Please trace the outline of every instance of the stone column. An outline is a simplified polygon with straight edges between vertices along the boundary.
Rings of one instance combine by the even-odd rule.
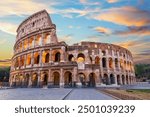
[[[32,74],[30,72],[29,79],[28,87],[32,87]]]
[[[51,69],[49,69],[49,73],[48,82],[48,88],[52,87],[53,85],[53,80],[51,76]]]
[[[36,36],[34,36],[33,39],[33,47],[35,47],[36,43]]]
[[[40,85],[40,81],[41,75],[40,71],[38,71],[38,80],[37,87],[41,86]]]
[[[60,87],[63,88],[64,86],[64,81],[63,72],[63,68],[61,68],[60,71]]]
[[[34,53],[32,51],[31,56],[31,66],[35,65],[34,64]]]
[[[60,62],[64,62],[64,60],[65,48],[63,45],[61,48],[62,51],[60,59],[61,59]]]
[[[49,56],[49,63],[52,63],[52,49],[50,47]]]
[[[74,67],[73,70],[73,85],[76,85],[77,81],[77,67]]]
[[[42,66],[42,54],[43,50],[40,50],[40,56],[39,65]]]
[[[27,57],[27,53],[24,57],[25,57],[24,62],[24,68],[26,68]]]

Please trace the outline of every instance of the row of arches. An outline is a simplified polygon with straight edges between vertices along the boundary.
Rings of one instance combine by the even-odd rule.
[[[61,82],[62,84],[61,77],[61,76],[59,72],[58,71],[54,71],[50,77],[51,77],[51,80],[49,80],[49,76],[48,72],[42,72],[40,76],[39,77],[38,73],[28,74],[22,75],[17,75],[13,76],[11,80],[12,86],[16,86],[29,87],[27,86],[36,87],[42,87],[46,86],[51,85],[51,87],[60,87]],[[78,72],[78,77],[79,81],[78,82],[80,82],[82,87],[96,87],[96,85],[99,78],[101,84],[109,85],[113,85],[113,84],[117,85],[121,85],[132,84],[134,81],[133,77],[129,76],[121,75],[117,75],[111,74],[109,75],[105,73],[102,78],[101,74],[100,76],[98,76],[93,72],[92,72],[87,75],[84,73],[80,72],[79,74]],[[63,81],[64,87],[75,87],[77,82],[77,78],[75,81],[73,78],[73,76],[72,72],[68,71],[66,71],[63,76]]]
[[[49,63],[50,59],[50,55],[49,51],[45,50],[44,52],[43,50],[42,56],[40,56],[40,52],[34,52],[33,55],[33,59],[31,54],[27,54],[26,56],[26,60],[25,57],[25,55],[20,56],[22,57],[17,57],[14,61],[14,67],[18,67],[26,65],[28,65],[32,64],[31,62],[33,61],[33,64],[38,64],[40,63],[40,58],[43,64],[44,63]],[[61,53],[58,51],[52,54],[54,55],[53,60],[55,62],[60,62],[61,58]]]
[[[44,44],[42,45],[49,44],[51,40],[51,35],[49,33],[45,33],[44,32],[43,37],[42,39],[42,35],[39,35],[31,37],[22,41],[23,42],[18,43],[15,49],[16,52],[22,52],[20,51],[25,50],[29,48],[34,48],[32,47],[38,46]]]
[[[107,65],[108,63],[108,66],[110,69],[117,68],[119,68],[119,65],[121,69],[125,69],[133,71],[133,66],[131,62],[127,61],[126,63],[125,59],[123,63],[123,59],[120,59],[120,63],[117,57],[116,59],[115,57],[114,61],[112,57],[110,57],[109,56],[108,61],[106,57],[99,58],[101,57],[97,56],[94,58],[93,59],[90,55],[89,57],[91,64],[93,63],[97,65],[100,65],[102,61],[102,67],[105,68],[107,67]],[[85,59],[85,55],[81,53],[79,53],[77,57],[77,63],[78,62],[83,62],[83,64],[86,60]],[[75,61],[76,59],[73,55],[74,54],[69,54],[68,56],[68,60],[71,61]]]

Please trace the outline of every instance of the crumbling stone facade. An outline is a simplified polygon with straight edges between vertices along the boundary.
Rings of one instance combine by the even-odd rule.
[[[119,46],[111,44],[95,42],[83,42],[75,44],[71,46],[68,45],[64,42],[59,42],[57,38],[56,31],[56,25],[52,23],[51,19],[46,11],[42,10],[32,15],[25,20],[21,23],[17,30],[16,42],[14,46],[14,56],[12,57],[12,61],[10,77],[10,85],[13,87],[94,87],[112,85],[120,85],[131,84],[135,82],[135,76],[133,64],[133,60],[131,52],[128,50]]]

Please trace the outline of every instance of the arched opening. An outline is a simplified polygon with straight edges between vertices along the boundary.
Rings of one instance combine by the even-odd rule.
[[[110,85],[110,81],[108,75],[106,74],[104,74],[104,77],[102,79],[102,83],[108,85]]]
[[[84,54],[80,53],[79,55],[78,53],[77,62],[81,62],[81,63],[85,61],[85,57]]]
[[[103,68],[106,68],[106,58],[102,58],[102,64]]]
[[[50,43],[50,35],[48,34],[46,34],[44,40],[44,44],[46,44]]]
[[[60,82],[60,74],[58,72],[54,72],[53,75],[54,79],[53,82],[54,86],[59,86]]]
[[[48,52],[45,56],[45,63],[49,63],[49,54]]]
[[[109,68],[111,68],[112,70],[113,66],[113,62],[112,58],[109,58]]]
[[[66,87],[72,87],[72,73],[68,71],[69,72],[65,72],[64,76],[65,84]]]
[[[79,73],[78,76],[81,83],[84,88],[86,85],[86,78],[84,73]]]
[[[18,76],[17,74],[15,78],[16,84],[16,86],[19,87],[21,85],[20,80],[19,74]]]
[[[69,62],[70,61],[74,61],[74,57],[71,53],[68,57]]]
[[[125,77],[126,76],[122,75],[122,84],[125,85]]]
[[[95,58],[95,64],[98,65],[100,64],[100,59],[97,55]]]
[[[96,76],[95,73],[90,73],[89,76],[89,87],[95,87],[96,85],[95,80]]]
[[[34,54],[34,64],[39,64],[40,60],[40,56],[38,52],[37,52],[35,53]]]
[[[21,56],[20,61],[20,66],[24,66],[24,56]]]
[[[57,52],[55,55],[55,62],[60,62],[60,56],[61,56],[60,52]]]
[[[119,59],[115,58],[115,68],[118,68],[118,60]]]
[[[127,74],[126,77],[126,83],[129,84],[129,78]]]
[[[117,75],[117,84],[120,85],[121,85],[120,76],[121,75]]]
[[[110,74],[110,84],[115,84],[115,78],[113,74]]]
[[[49,73],[46,72],[42,73],[41,80],[41,87],[47,86],[48,84],[48,74]]]
[[[27,54],[26,65],[30,65],[31,63],[31,55],[29,54]]]
[[[104,49],[102,52],[102,56],[105,56],[106,55],[106,51]]]
[[[25,84],[24,82],[26,88],[27,87],[28,87],[29,82],[29,78],[30,76],[31,75],[27,74],[25,76],[25,82],[24,80]]]
[[[32,80],[31,78],[32,83],[32,87],[37,87],[38,81],[38,74],[36,73],[35,72],[32,76]]]

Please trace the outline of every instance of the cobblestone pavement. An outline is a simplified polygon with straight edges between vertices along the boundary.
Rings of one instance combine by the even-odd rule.
[[[74,89],[66,98],[66,100],[113,100],[115,99],[111,97],[100,92],[95,89],[90,89],[87,88],[83,89]]]
[[[64,98],[72,89],[68,89],[56,88],[47,89],[33,88],[18,88],[16,89],[8,89],[0,90],[0,100],[60,100]]]
[[[71,100],[112,100],[113,98],[97,91],[96,89],[79,89],[55,88],[46,89],[32,88],[17,88],[15,89],[4,89],[0,90],[0,100],[64,100],[62,99]]]

